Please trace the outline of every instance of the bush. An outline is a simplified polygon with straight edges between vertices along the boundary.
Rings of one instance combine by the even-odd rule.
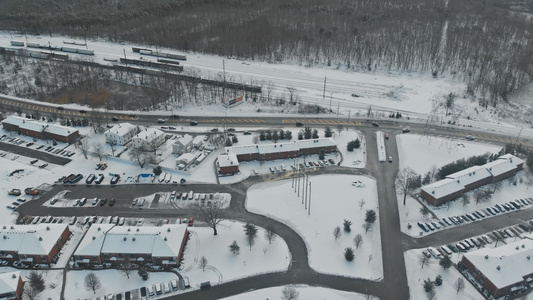
[[[345,249],[344,255],[346,260],[351,262],[352,261],[353,261],[355,257],[354,258],[354,253],[352,248],[350,247],[349,247]]]

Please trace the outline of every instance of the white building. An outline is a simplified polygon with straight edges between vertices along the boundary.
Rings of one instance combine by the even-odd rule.
[[[106,143],[111,144],[113,141],[115,145],[122,146],[131,141],[132,138],[137,134],[138,130],[138,126],[128,123],[119,123],[114,126],[108,130],[104,134],[106,139]]]
[[[134,148],[141,149],[149,151],[153,151],[154,149],[158,147],[165,142],[165,136],[166,134],[162,131],[158,129],[151,128],[147,128],[140,132],[132,138],[132,145]]]
[[[160,226],[117,226],[113,224],[93,224],[88,230],[73,256],[77,263],[82,264],[125,263],[123,262],[151,263],[155,265],[178,265],[182,255],[187,238],[188,232],[186,224],[171,224]]]
[[[172,145],[173,151],[171,151],[175,154],[181,154],[185,152],[186,152],[187,147],[191,146],[192,144],[193,138],[191,135],[185,134],[184,136],[176,140],[174,144]]]
[[[196,160],[198,156],[198,154],[190,153],[185,153],[181,155],[176,159],[176,165],[180,170],[194,163]]]
[[[197,135],[193,140],[192,142],[192,146],[196,148],[199,148],[203,143],[206,140],[206,136],[204,135]]]

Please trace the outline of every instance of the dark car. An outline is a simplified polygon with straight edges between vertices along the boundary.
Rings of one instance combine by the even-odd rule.
[[[230,132],[234,132],[237,131],[233,128],[228,128],[227,131]]]
[[[35,159],[29,162],[32,164],[32,165],[36,163],[37,161],[38,163],[38,159]]]
[[[119,121],[119,118],[115,117],[112,117],[112,121],[116,122]]]
[[[379,124],[376,122],[372,122],[372,124],[371,122],[372,126],[377,127],[379,127]]]
[[[244,131],[243,134],[246,135],[250,135],[253,134],[249,131]]]
[[[104,206],[106,204],[107,200],[107,198],[103,198],[100,202],[100,206]]]
[[[219,131],[218,128],[213,128],[211,131],[211,132],[216,133]]]
[[[20,196],[21,194],[21,190],[19,189],[13,189],[8,192],[9,195]]]
[[[301,122],[297,122],[294,124],[298,127],[302,127],[304,124]]]
[[[190,126],[195,126],[199,123],[197,121],[190,121]]]
[[[64,110],[64,107],[60,106],[56,108],[59,110]]]
[[[100,184],[103,180],[105,176],[103,174],[99,174],[99,178],[95,181],[95,184]]]
[[[118,181],[120,180],[120,175],[117,174],[116,173],[110,181],[111,184],[115,184],[119,182]]]
[[[406,127],[407,128],[403,128],[402,131],[403,133],[407,133],[410,132],[410,129]]]
[[[114,199],[116,198],[112,198],[109,202],[109,206],[114,206],[116,200]]]
[[[79,112],[83,114],[87,113],[87,111],[85,110],[80,110]]]

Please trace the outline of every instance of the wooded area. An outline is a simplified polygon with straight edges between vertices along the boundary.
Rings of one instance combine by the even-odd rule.
[[[529,82],[532,72],[533,49],[531,39],[531,24],[524,14],[510,11],[508,2],[498,0],[489,1],[473,0],[330,0],[326,1],[310,0],[291,1],[283,0],[156,0],[150,1],[128,0],[59,0],[53,1],[5,0],[0,3],[0,28],[25,33],[49,35],[57,34],[91,38],[104,38],[114,42],[127,41],[140,44],[156,45],[246,59],[262,60],[274,63],[288,62],[308,66],[330,66],[368,72],[376,69],[424,71],[431,72],[433,76],[452,75],[468,83],[468,93],[478,96],[482,106],[497,106],[499,100],[505,101],[509,93]],[[528,1],[523,1],[526,8],[532,6]]]

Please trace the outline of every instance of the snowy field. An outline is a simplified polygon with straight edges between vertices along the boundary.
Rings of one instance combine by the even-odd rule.
[[[397,135],[397,140],[400,162],[400,169],[408,166],[423,176],[434,164],[437,168],[456,160],[486,153],[496,153],[501,150],[501,146],[461,140],[452,141],[443,137],[425,136],[410,134]],[[423,236],[435,231],[427,233],[420,230],[416,223],[421,222],[433,221],[447,217],[456,216],[493,206],[497,204],[505,203],[515,199],[531,197],[531,192],[525,183],[517,179],[517,186],[510,184],[508,180],[504,180],[500,190],[494,193],[491,200],[477,204],[472,199],[468,205],[463,205],[460,199],[452,201],[449,205],[443,205],[439,207],[426,206],[431,210],[431,214],[426,217],[420,212],[422,205],[416,200],[408,196],[404,207],[403,202],[403,194],[399,191],[397,196],[401,223],[401,230],[405,233],[414,237]],[[408,224],[412,224],[412,228],[408,229]],[[429,160],[433,164],[427,164]],[[520,172],[517,178],[521,178]],[[473,195],[472,191],[467,194]]]
[[[457,293],[454,285],[458,278],[464,278],[459,272],[452,267],[446,270],[441,267],[438,260],[431,258],[428,265],[421,268],[420,257],[423,255],[421,250],[411,250],[404,253],[407,277],[408,279],[411,299],[428,299],[423,288],[424,280],[428,280],[428,278],[434,281],[439,274],[443,280],[442,286],[435,286],[436,299],[462,299],[481,300],[485,299],[465,278],[465,286],[464,290]],[[452,259],[455,263],[459,260]]]
[[[378,211],[377,187],[375,180],[364,176],[332,175],[326,176],[309,176],[312,187],[311,211],[310,216],[301,200],[294,191],[291,180],[286,180],[259,184],[251,187],[248,191],[246,207],[249,211],[261,214],[285,223],[296,231],[304,240],[308,248],[310,265],[314,269],[319,272],[344,276],[378,280],[383,277],[379,217],[367,234],[362,227],[364,222],[366,210],[372,209]],[[346,261],[343,254],[346,247],[353,247],[356,259],[352,262]],[[359,249],[355,248],[353,241],[356,234],[362,234],[363,242]],[[342,231],[344,219],[350,220],[352,224],[350,233]],[[341,229],[341,235],[336,241],[332,231],[338,225]],[[364,199],[365,204],[360,209],[359,202]]]
[[[293,287],[298,293],[298,299],[316,299],[339,300],[359,300],[368,299],[364,295],[322,288],[304,285],[293,285],[291,286],[287,286],[263,289],[258,290],[222,299],[225,300],[238,300],[261,299],[281,299],[283,289],[286,287]]]

